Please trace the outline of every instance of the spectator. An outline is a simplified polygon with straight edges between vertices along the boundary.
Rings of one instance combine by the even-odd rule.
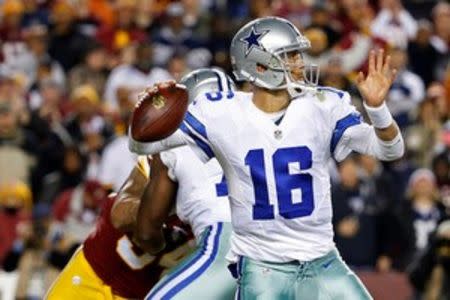
[[[155,57],[154,55],[155,64],[161,66],[166,65],[171,57],[176,53],[184,53],[204,47],[205,43],[194,38],[192,30],[184,26],[183,19],[185,12],[183,5],[180,3],[174,3],[169,5],[166,11],[166,21],[161,28],[154,35]],[[209,53],[206,55],[211,56],[208,49],[204,48],[201,51]]]
[[[53,214],[54,220],[50,226],[49,233],[49,237],[52,247],[49,260],[52,265],[57,268],[62,269],[69,260],[71,256],[76,249],[84,240],[87,237],[94,226],[102,203],[106,200],[107,194],[106,190],[96,181],[87,181],[72,189],[67,190],[58,196],[53,206]]]
[[[436,229],[443,216],[442,208],[439,204],[438,192],[436,186],[436,182],[434,174],[429,169],[417,169],[411,176],[409,183],[407,194],[407,199],[399,213],[399,217],[400,225],[408,243],[408,250],[404,254],[405,265],[420,257],[425,251],[429,243],[430,234]]]
[[[168,65],[167,70],[172,78],[177,81],[179,81],[183,76],[189,72],[189,70],[186,64],[186,62],[183,56],[179,55],[174,55],[169,61]]]
[[[378,257],[378,250],[376,226],[376,198],[374,192],[368,192],[366,183],[358,175],[357,165],[354,158],[348,158],[339,165],[340,183],[332,187],[333,215],[333,222],[335,229],[335,239],[336,245],[345,261],[351,266],[358,267],[374,268]]]
[[[122,65],[113,69],[107,80],[104,97],[107,104],[112,109],[120,112],[120,107],[134,105],[137,101],[137,95],[146,87],[160,81],[171,79],[171,77],[169,73],[161,68],[153,67],[153,47],[148,43],[141,43],[136,48],[136,63],[129,65]]]
[[[112,134],[112,130],[109,125],[100,114],[100,99],[95,89],[90,85],[81,85],[74,90],[70,96],[74,109],[71,115],[66,120],[66,128],[75,143],[80,145],[83,147],[89,147],[89,145],[85,144],[89,138],[89,135],[95,134],[99,135],[98,142],[101,143],[94,148],[99,151],[106,141]]]
[[[433,72],[437,62],[439,54],[437,50],[432,46],[431,39],[433,33],[433,29],[432,25],[429,21],[425,20],[418,21],[418,29],[416,38],[408,44],[408,56],[412,58],[409,62],[412,71],[419,75],[427,86],[434,80],[434,76]]]
[[[450,40],[450,3],[440,2],[435,5],[432,11],[432,15],[434,27],[435,34],[431,37],[431,45],[436,49],[439,54],[438,61],[435,68],[434,73],[434,77],[438,80],[443,80],[445,75],[446,69],[449,64]]]
[[[128,146],[128,138],[127,133],[128,123],[134,108],[132,105],[127,107],[122,107],[120,114],[120,122],[118,122],[119,126],[115,126],[120,130],[116,130],[117,136],[106,146],[103,152],[99,168],[98,179],[103,185],[117,192],[130,173],[136,162],[137,156],[129,151]],[[117,159],[119,157],[122,159]]]
[[[60,64],[49,56],[48,52],[48,31],[46,27],[42,25],[31,25],[28,27],[23,29],[22,32],[23,37],[28,49],[27,56],[22,59],[23,63],[23,70],[24,74],[27,74],[28,80],[28,86],[32,89],[37,87],[42,80],[50,79],[63,87],[65,86],[65,74]]]
[[[18,235],[15,241],[12,249],[5,258],[3,266],[6,271],[15,271],[18,276],[17,285],[13,284],[9,287],[15,292],[15,299],[42,299],[45,292],[56,277],[55,271],[49,269],[46,260],[46,254],[44,242],[44,238],[47,231],[48,224],[48,208],[39,204],[33,207],[33,224],[26,222],[19,223],[18,230]]]
[[[340,37],[339,32],[339,26],[336,22],[332,22],[334,21],[330,10],[326,5],[318,3],[312,7],[311,12],[311,23],[307,28],[320,28],[326,35],[331,48],[338,42]]]
[[[373,209],[378,213],[384,213],[398,205],[398,198],[392,182],[393,180],[392,176],[387,171],[381,162],[369,155],[358,155],[358,159],[361,175],[368,186],[372,185],[370,194],[376,195],[377,199],[376,203],[374,203]]]
[[[186,27],[191,29],[193,32],[193,39],[205,42],[210,38],[211,29],[210,24],[212,20],[211,16],[208,10],[211,7],[207,7],[208,5],[197,0],[182,0],[181,2],[185,10],[183,17],[183,23]]]
[[[113,135],[113,131],[110,124],[100,115],[100,101],[98,95],[93,87],[89,85],[83,85],[78,87],[72,92],[71,99],[74,105],[74,111],[71,117],[66,120],[65,127],[73,140],[73,144],[79,145],[81,150],[88,158],[87,178],[96,178],[100,159],[100,155],[105,145]]]
[[[39,160],[39,150],[37,141],[35,137],[32,133],[21,128],[19,124],[19,116],[17,111],[13,110],[12,104],[8,101],[2,100],[0,98],[0,164],[3,168],[0,168],[0,184],[11,181],[20,181],[31,184],[33,168]]]
[[[374,36],[381,38],[386,41],[391,45],[403,49],[407,47],[409,40],[413,40],[416,36],[417,30],[417,22],[403,6],[400,0],[380,0],[380,5],[381,9],[372,24],[371,29]]]
[[[330,86],[339,89],[347,91],[351,91],[353,89],[352,85],[350,81],[346,76],[346,72],[343,71],[342,66],[342,62],[339,57],[335,56],[336,57],[330,57],[327,66],[323,69],[321,71],[322,74],[320,79],[321,85],[326,86]]]
[[[27,239],[29,237],[26,232],[26,227],[30,225],[32,204],[32,195],[30,190],[27,185],[19,181],[9,182],[0,185],[0,266],[2,266],[6,255],[11,251],[13,247],[20,247],[21,238]]]
[[[44,244],[43,240],[42,233],[38,232],[36,227],[40,227],[35,223],[32,233],[33,235],[30,241],[25,246],[21,253],[16,257],[17,261],[17,272],[19,276],[16,289],[16,299],[44,299],[45,294],[58,275],[57,269],[51,268],[47,260],[47,253],[43,245]]]
[[[107,145],[103,153],[99,168],[98,180],[105,186],[117,192],[128,177],[136,162],[137,158],[136,156],[128,150],[128,136],[125,134],[115,138],[112,142]],[[120,159],[116,158],[120,157]]]
[[[345,1],[337,1],[337,18],[340,24],[342,33],[342,39],[348,39],[350,35],[355,33],[370,34],[370,27],[374,19],[374,12],[370,5],[369,1],[365,0],[349,0]]]
[[[21,35],[21,22],[24,11],[24,6],[20,0],[6,0],[1,5],[2,19],[0,23],[0,35],[2,55],[3,62],[14,72],[21,71],[22,60],[24,55],[26,55],[26,47]]]
[[[35,104],[42,101],[38,108],[31,111],[24,128],[33,133],[36,138],[40,152],[44,154],[46,159],[40,159],[37,163],[34,174],[35,180],[34,192],[38,200],[38,195],[42,192],[41,188],[43,183],[42,181],[45,176],[60,169],[62,165],[63,154],[64,150],[64,145],[71,142],[70,136],[62,124],[62,119],[65,114],[64,110],[63,95],[62,87],[52,81],[42,82],[39,94],[35,93],[32,99]]]
[[[83,156],[76,146],[71,146],[64,149],[62,167],[54,172],[46,175],[43,179],[43,185],[42,192],[38,199],[40,203],[53,203],[57,195],[68,189],[74,188],[78,185],[81,184],[85,176],[87,165],[87,158]]]
[[[410,157],[416,166],[425,167],[430,167],[433,152],[437,147],[441,132],[441,125],[437,108],[431,99],[427,99],[419,105],[419,109],[417,121],[406,129],[405,140]]]
[[[325,68],[330,60],[331,52],[327,35],[321,28],[317,28],[313,27],[306,30],[304,33],[311,43],[311,47],[307,53],[305,59],[309,62],[319,66],[321,68]]]
[[[75,14],[75,10],[66,0],[56,1],[52,7],[51,12],[51,16],[52,24],[50,33],[49,48],[49,53],[51,57],[58,61],[66,72],[79,63],[82,58],[81,56],[84,51],[85,47],[91,43],[91,40],[79,33],[75,22],[76,15]]]
[[[387,96],[387,104],[392,114],[400,127],[404,127],[410,124],[410,113],[414,111],[418,106],[420,102],[424,100],[425,94],[425,88],[422,79],[416,74],[410,71],[406,68],[408,61],[407,51],[399,48],[392,48],[388,51],[391,57],[391,65],[398,70],[397,76]]]
[[[327,35],[320,27],[311,27],[305,31],[305,36],[311,41],[311,48],[305,55],[305,59],[309,62],[317,65],[321,68],[326,69],[330,60],[335,57],[339,57],[341,67],[344,73],[348,73],[355,70],[364,63],[367,57],[367,54],[371,46],[371,42],[369,38],[356,34],[352,36],[351,45],[344,49],[337,47],[331,50]]]
[[[446,90],[442,83],[438,82],[434,82],[430,84],[429,83],[426,94],[428,99],[432,100],[437,109],[440,121],[443,122],[447,121],[448,117],[450,116],[449,112],[450,104],[450,98],[447,96],[450,95],[450,91],[446,91]]]
[[[438,155],[433,159],[432,164],[432,168],[433,172],[436,177],[437,186],[439,191],[439,196],[442,202],[444,210],[445,215],[448,219],[450,216],[450,161],[447,153],[443,153]]]
[[[49,17],[49,13],[45,6],[45,4],[38,0],[24,0],[23,3],[25,12],[22,18],[21,22],[23,29],[33,25],[40,24],[48,28],[50,22]]]
[[[340,24],[341,37],[334,50],[334,55],[340,57],[342,64],[342,69],[347,73],[357,71],[366,67],[369,50],[376,47],[384,46],[384,43],[370,34],[370,27],[374,18],[374,13],[368,1],[366,0],[347,0],[338,2],[338,13],[337,18]]]
[[[220,67],[228,73],[232,73],[228,52],[232,37],[229,23],[229,19],[222,15],[218,15],[220,16],[215,16],[212,20],[212,29],[211,36],[209,42],[208,49],[210,49],[212,53],[212,65]]]
[[[107,28],[114,26],[116,10],[115,12],[113,5],[110,1],[106,0],[89,0],[87,4],[90,15],[93,19],[97,20],[99,24],[101,24]]]
[[[81,85],[88,84],[92,85],[95,89],[98,94],[102,96],[107,74],[106,69],[106,60],[107,58],[105,50],[101,45],[96,43],[92,43],[87,47],[85,55],[82,63],[74,67],[69,73],[69,90],[72,91],[77,87]]]
[[[409,271],[410,275],[410,279],[413,285],[417,289],[418,298],[425,299],[439,299],[446,300],[450,299],[450,221],[445,221],[439,225],[431,244],[423,255],[415,261]]]
[[[115,4],[115,22],[113,26],[108,26],[108,24],[104,24],[97,33],[97,38],[108,51],[112,53],[116,53],[122,49],[134,43],[143,42],[146,38],[147,34],[141,29],[137,25],[135,21],[135,17],[137,13],[137,0],[118,0]]]

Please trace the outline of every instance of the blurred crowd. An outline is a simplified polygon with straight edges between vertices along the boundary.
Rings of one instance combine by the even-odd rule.
[[[431,0],[245,0],[1,0],[0,5],[0,269],[18,274],[17,299],[40,299],[56,275],[93,227],[100,208],[108,192],[118,190],[134,164],[136,157],[128,151],[126,132],[129,118],[140,90],[159,81],[180,78],[189,71],[200,67],[217,66],[231,74],[228,50],[232,36],[240,26],[255,18],[272,15],[288,18],[310,39],[313,48],[303,58],[320,66],[321,84],[349,91],[356,106],[361,108],[361,99],[353,83],[357,73],[365,70],[369,49],[382,47],[392,56],[392,64],[400,71],[386,101],[405,137],[407,151],[404,159],[385,165],[367,156],[353,155],[340,164],[332,163],[335,240],[344,260],[356,270],[406,273],[418,299],[450,299],[450,153],[450,3]]]

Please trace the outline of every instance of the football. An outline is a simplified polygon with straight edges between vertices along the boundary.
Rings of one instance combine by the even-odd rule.
[[[188,91],[184,85],[176,84],[161,86],[157,89],[148,89],[141,93],[137,104],[133,112],[130,124],[130,131],[133,139],[139,142],[151,142],[160,140],[169,136],[177,130],[185,115],[188,105]]]

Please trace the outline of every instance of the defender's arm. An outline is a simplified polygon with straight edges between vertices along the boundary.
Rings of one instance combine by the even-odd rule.
[[[145,189],[141,204],[138,211],[136,233],[135,235],[136,241],[143,249],[151,254],[156,254],[165,248],[165,240],[162,228],[163,224],[175,203],[175,199],[177,190],[177,184],[171,180],[168,174],[168,169],[163,163],[158,155],[154,155],[151,166],[151,180]]]
[[[118,193],[117,198],[111,210],[111,222],[115,228],[125,232],[129,232],[133,231],[135,225],[138,208],[145,188],[148,181],[148,174],[144,174],[138,164],[133,169]]]

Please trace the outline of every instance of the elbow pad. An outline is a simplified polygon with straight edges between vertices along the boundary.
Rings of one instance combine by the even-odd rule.
[[[384,141],[380,139],[375,135],[371,136],[372,142],[371,141],[372,147],[372,152],[376,158],[385,161],[392,161],[398,159],[402,157],[404,153],[404,142],[400,131],[397,136],[393,140],[389,141]]]

